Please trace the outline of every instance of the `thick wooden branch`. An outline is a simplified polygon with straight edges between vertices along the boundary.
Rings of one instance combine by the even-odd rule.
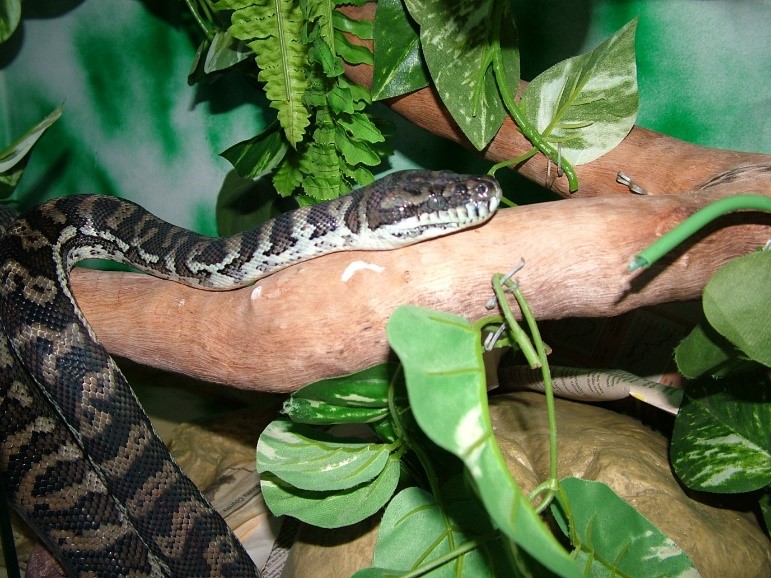
[[[402,303],[429,306],[475,318],[488,314],[484,306],[491,294],[490,279],[495,272],[506,272],[522,257],[527,265],[517,277],[539,320],[574,316],[609,316],[645,305],[698,297],[707,279],[720,265],[765,243],[771,234],[771,215],[755,213],[728,216],[684,247],[668,262],[634,275],[625,272],[629,258],[704,204],[731,193],[738,182],[728,182],[701,192],[659,197],[618,196],[576,199],[502,210],[488,224],[473,230],[394,251],[337,253],[296,265],[258,282],[254,287],[223,293],[210,293],[136,274],[76,271],[72,278],[77,299],[109,351],[142,363],[241,388],[268,391],[290,391],[318,379],[357,370],[385,360],[389,353],[384,326],[394,309]],[[758,191],[771,196],[771,172],[765,169],[765,188]]]
[[[641,306],[698,297],[711,274],[723,263],[766,242],[771,234],[771,216],[751,212],[727,217],[687,244],[669,261],[635,275],[625,273],[629,258],[705,204],[727,195],[749,192],[771,195],[771,157],[702,148],[636,127],[619,148],[578,170],[582,189],[567,201],[502,210],[487,226],[396,251],[339,253],[297,265],[260,281],[255,287],[224,293],[209,293],[139,275],[76,271],[73,277],[74,292],[99,336],[112,353],[150,365],[241,388],[268,391],[291,391],[314,380],[353,371],[384,360],[389,354],[384,327],[394,308],[405,303],[429,306],[477,318],[488,313],[483,306],[490,296],[490,276],[507,271],[522,257],[528,263],[518,278],[539,319],[579,316],[612,316]],[[399,113],[436,134],[467,144],[431,90],[423,90],[390,102]],[[530,148],[512,123],[506,123],[484,154],[493,161],[517,156]],[[621,169],[647,189],[651,196],[634,196],[614,180]],[[543,182],[547,174],[545,161],[537,156],[519,169],[536,182]],[[367,85],[372,79],[369,67],[349,68],[349,76]],[[564,179],[543,183],[566,196]]]

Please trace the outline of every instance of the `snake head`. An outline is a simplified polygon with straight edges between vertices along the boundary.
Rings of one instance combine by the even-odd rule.
[[[502,194],[500,186],[494,178],[486,176],[460,175],[449,171],[437,171],[408,170],[393,173],[362,190],[360,209],[363,213],[362,222],[366,225],[373,240],[377,240],[379,247],[398,246],[436,237],[481,224],[490,218],[498,208]]]

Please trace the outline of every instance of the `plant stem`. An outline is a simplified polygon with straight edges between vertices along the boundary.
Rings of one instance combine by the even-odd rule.
[[[518,345],[531,368],[535,369],[541,364],[541,360],[536,352],[530,339],[518,323],[512,312],[505,295],[505,289],[502,284],[504,276],[501,274],[495,274],[492,281],[493,289],[507,325],[511,334],[512,340]],[[517,283],[511,282],[515,287]]]
[[[211,39],[212,35],[211,31],[204,20],[200,15],[198,10],[194,4],[194,0],[184,0],[188,8],[194,19],[206,37],[206,38]]]
[[[524,296],[516,283],[509,279],[507,286],[513,294],[527,323],[540,360],[545,392],[549,429],[550,463],[550,479],[556,481],[558,476],[557,467],[558,463],[557,446],[557,433],[556,414],[552,378],[544,344],[531,310]],[[553,496],[553,492],[545,501],[542,507],[546,507]]]
[[[628,272],[632,272],[640,268],[646,268],[650,266],[689,237],[715,219],[729,212],[745,209],[753,209],[771,212],[771,198],[763,195],[744,194],[724,198],[712,203],[698,211],[640,252],[631,260],[628,266]]]
[[[487,175],[494,176],[497,171],[501,168],[505,167],[509,167],[523,163],[531,158],[537,154],[538,150],[535,146],[527,152],[513,159],[509,159],[495,164],[489,169]]]
[[[491,43],[493,73],[504,105],[524,136],[543,154],[560,169],[563,171],[568,180],[570,192],[575,192],[578,188],[578,180],[573,165],[560,156],[556,149],[549,144],[534,126],[527,122],[519,108],[512,98],[512,92],[507,83],[503,69],[500,41],[500,32],[498,28]],[[505,7],[505,3],[499,0],[496,4],[496,13],[493,22],[501,23],[503,19],[503,11]]]

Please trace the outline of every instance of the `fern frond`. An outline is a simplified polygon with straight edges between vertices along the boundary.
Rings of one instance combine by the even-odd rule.
[[[315,29],[322,40],[334,50],[333,39],[334,35],[333,18],[334,3],[329,0],[300,0],[300,6],[308,22],[316,24]]]
[[[216,5],[217,10],[232,10],[230,33],[247,44],[254,53],[256,62],[260,70],[258,80],[265,83],[265,92],[270,102],[270,106],[278,111],[278,120],[290,144],[294,147],[301,141],[310,121],[310,113],[302,100],[306,87],[308,48],[303,42],[301,36],[304,19],[298,4],[293,0],[220,0]]]

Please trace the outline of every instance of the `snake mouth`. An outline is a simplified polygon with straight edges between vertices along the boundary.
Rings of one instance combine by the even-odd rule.
[[[403,237],[414,237],[435,231],[439,232],[470,227],[485,222],[494,214],[500,204],[500,200],[496,195],[486,200],[472,201],[460,206],[432,212],[425,212],[405,219],[403,223],[404,228]]]

